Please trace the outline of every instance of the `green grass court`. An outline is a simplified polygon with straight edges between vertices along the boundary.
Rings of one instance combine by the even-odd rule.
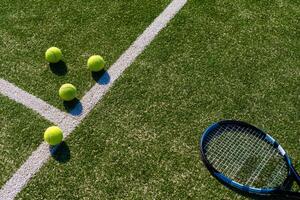
[[[65,141],[70,151],[70,159],[63,163],[51,158],[29,182],[15,199],[220,199],[245,199],[227,189],[212,178],[199,157],[199,139],[205,128],[213,122],[223,119],[236,119],[246,121],[260,127],[274,136],[293,159],[296,168],[300,171],[300,111],[299,91],[300,79],[300,47],[299,32],[300,6],[296,0],[279,1],[253,0],[190,0],[185,5],[145,50],[114,84],[110,90],[75,130]],[[79,101],[96,82],[86,67],[87,58],[93,54],[101,54],[107,62],[107,70],[165,8],[172,1],[164,0],[96,1],[92,0],[82,1],[39,1],[1,0],[0,5],[0,78],[8,81],[59,109],[66,111],[57,93],[61,84],[69,82],[77,86]],[[0,94],[0,169],[0,189],[36,148],[42,143],[44,130],[52,124],[35,112]],[[44,52],[51,46],[57,46],[62,50],[67,68],[67,73],[58,75],[52,72],[44,58]]]

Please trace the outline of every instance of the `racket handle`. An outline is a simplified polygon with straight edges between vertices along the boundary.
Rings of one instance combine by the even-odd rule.
[[[279,194],[272,197],[273,196],[271,196],[270,200],[276,199],[280,200],[284,199],[293,200],[300,200],[300,193],[288,191],[284,191],[283,194]]]

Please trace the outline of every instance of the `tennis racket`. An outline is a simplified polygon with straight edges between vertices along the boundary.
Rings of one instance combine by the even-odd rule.
[[[283,199],[300,199],[300,193],[291,191],[292,184],[295,182],[300,186],[300,178],[286,152],[272,137],[261,130],[245,122],[230,120],[225,120],[213,124],[205,130],[200,141],[200,147],[201,157],[206,167],[213,176],[224,185],[243,195],[250,196],[271,197]]]

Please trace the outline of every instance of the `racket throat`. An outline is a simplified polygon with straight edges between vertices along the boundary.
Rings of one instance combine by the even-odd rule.
[[[292,189],[294,178],[291,176],[289,176],[284,182],[281,187],[280,189],[284,190],[289,191]]]

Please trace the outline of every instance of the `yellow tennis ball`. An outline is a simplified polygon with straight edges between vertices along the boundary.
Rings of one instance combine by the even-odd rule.
[[[101,56],[97,55],[94,55],[92,56],[88,59],[87,64],[88,69],[95,72],[100,71],[104,69],[105,62],[103,58]]]
[[[74,99],[75,97],[76,99],[77,91],[77,90],[75,86],[71,84],[67,83],[68,84],[64,84],[60,87],[59,91],[59,95],[62,100],[66,101],[70,101]]]
[[[45,132],[44,133],[44,139],[48,144],[52,145],[56,145],[62,142],[63,138],[63,132],[59,127],[55,126],[50,126],[52,127],[47,128]]]
[[[56,47],[52,47],[48,49],[45,53],[45,58],[48,62],[52,63],[56,63],[59,62],[62,58],[62,53],[60,49]]]

